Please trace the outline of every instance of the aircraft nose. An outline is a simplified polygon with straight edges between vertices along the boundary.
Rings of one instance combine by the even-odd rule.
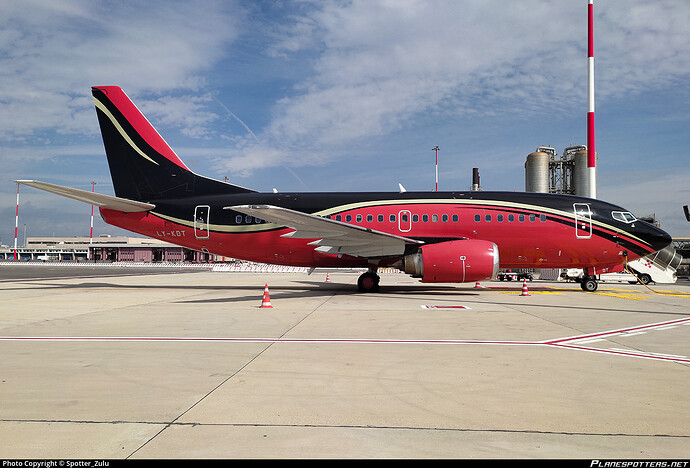
[[[672,243],[672,239],[670,235],[661,229],[654,227],[656,226],[648,225],[648,233],[646,233],[646,240],[651,244],[655,251],[661,250],[665,248]]]

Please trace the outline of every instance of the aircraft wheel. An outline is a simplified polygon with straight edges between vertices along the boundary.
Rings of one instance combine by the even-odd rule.
[[[583,278],[581,282],[581,288],[585,291],[589,292],[593,292],[597,290],[598,286],[596,279],[587,278]]]
[[[374,292],[378,291],[380,278],[376,273],[368,272],[361,275],[358,280],[358,290],[361,292]]]

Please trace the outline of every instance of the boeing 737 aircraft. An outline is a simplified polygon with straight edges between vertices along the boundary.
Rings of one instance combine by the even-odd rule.
[[[672,242],[669,234],[637,218],[621,207],[593,199],[553,194],[473,191],[430,192],[290,193],[263,193],[198,175],[187,167],[122,90],[115,86],[96,86],[92,90],[116,197],[34,181],[17,182],[98,206],[104,221],[112,225],[192,249],[229,257],[272,264],[313,267],[365,267],[369,270],[360,276],[358,286],[361,291],[376,291],[379,286],[378,267],[396,267],[426,283],[445,282],[453,283],[476,282],[495,278],[499,268],[583,268],[587,274],[581,283],[584,291],[597,290],[597,276],[632,260],[663,249]]]

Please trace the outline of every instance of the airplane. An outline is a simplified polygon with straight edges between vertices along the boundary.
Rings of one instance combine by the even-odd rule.
[[[597,290],[597,275],[619,269],[624,263],[660,250],[672,242],[667,232],[637,218],[627,209],[595,199],[558,194],[481,191],[381,192],[264,193],[195,174],[183,162],[119,86],[95,86],[92,91],[113,184],[115,197],[33,180],[16,182],[98,206],[104,222],[130,231],[203,252],[255,262],[306,267],[355,267],[368,269],[358,279],[359,292],[379,291],[379,267],[395,267],[425,283],[467,283],[495,279],[500,268],[584,268],[583,291]]]

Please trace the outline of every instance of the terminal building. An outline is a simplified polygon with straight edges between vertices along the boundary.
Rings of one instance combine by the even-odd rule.
[[[43,261],[74,261],[139,262],[147,263],[162,262],[195,262],[199,263],[220,260],[209,254],[189,249],[151,238],[119,237],[106,235],[91,239],[90,237],[27,237],[25,246],[17,248],[16,257],[14,247],[0,246],[0,260]]]

